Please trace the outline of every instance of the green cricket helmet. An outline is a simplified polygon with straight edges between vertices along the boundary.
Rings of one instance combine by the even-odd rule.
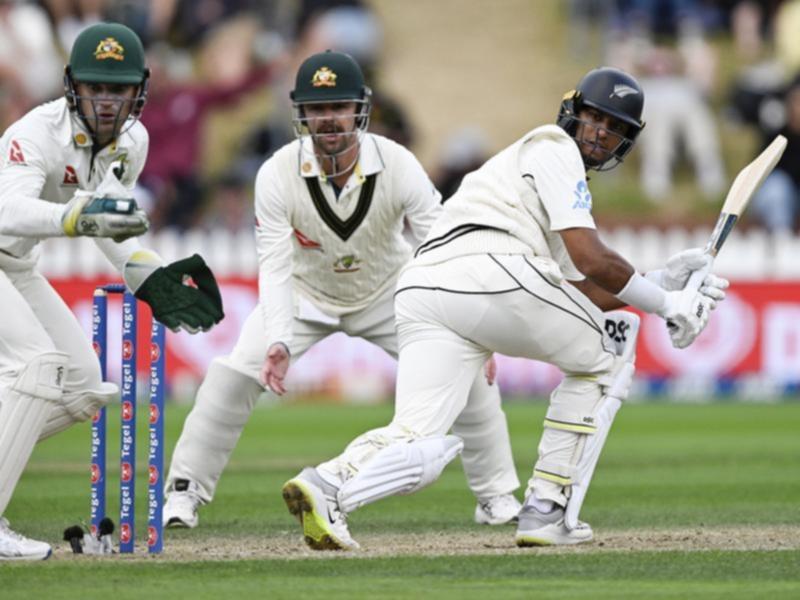
[[[86,99],[95,102],[100,98],[92,97],[80,97],[76,91],[76,83],[130,85],[136,86],[136,92],[130,104],[129,114],[122,120],[123,108],[122,104],[117,114],[116,135],[121,133],[122,126],[126,120],[130,120],[129,128],[140,116],[146,102],[149,71],[145,65],[145,54],[141,40],[135,32],[126,26],[118,23],[98,23],[83,30],[74,42],[64,76],[65,94],[70,109],[77,113],[94,135],[97,123],[84,116],[79,100]]]
[[[349,54],[328,50],[308,57],[301,65],[296,76],[295,89],[291,91],[290,96],[293,102],[293,125],[297,138],[310,137],[317,157],[331,162],[326,172],[331,177],[347,172],[355,163],[357,157],[342,165],[343,156],[349,156],[353,147],[360,144],[362,138],[368,127],[371,108],[371,89],[365,85],[363,73],[357,62]],[[320,117],[316,126],[312,126],[312,118],[308,117],[304,107],[313,104],[325,104],[351,102],[355,103],[355,128],[349,131],[339,130],[329,122],[323,125],[325,117]],[[321,126],[329,135],[333,129],[342,141],[338,149],[325,151],[312,130],[318,131]],[[301,155],[305,146],[301,143]]]
[[[295,110],[294,126],[302,128],[307,124],[302,108],[304,104],[316,103],[353,102],[357,103],[357,127],[365,131],[368,125],[372,91],[365,85],[363,73],[357,62],[349,54],[328,50],[308,57],[299,68],[296,78],[295,89],[289,93]]]
[[[329,50],[313,55],[305,60],[300,67],[297,74],[295,88],[289,95],[295,104],[317,102],[356,101],[366,101],[371,95],[369,88],[365,85],[363,73],[357,62],[348,54]]]
[[[618,165],[632,149],[635,141],[645,124],[642,118],[644,95],[640,85],[634,77],[618,69],[607,67],[601,67],[590,71],[585,75],[574,89],[564,94],[556,123],[575,139],[578,132],[578,125],[584,122],[577,116],[585,108],[592,108],[613,117],[628,127],[625,136],[606,130],[606,134],[619,136],[619,143],[604,161],[594,161],[584,155],[584,163],[587,169],[608,170]]]

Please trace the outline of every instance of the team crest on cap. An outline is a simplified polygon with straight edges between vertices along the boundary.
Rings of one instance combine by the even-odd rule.
[[[112,60],[123,61],[124,59],[124,48],[114,37],[107,37],[99,43],[95,50],[94,55],[97,60],[114,59]]]
[[[336,87],[337,74],[331,70],[327,66],[323,66],[315,72],[311,82],[313,87]]]

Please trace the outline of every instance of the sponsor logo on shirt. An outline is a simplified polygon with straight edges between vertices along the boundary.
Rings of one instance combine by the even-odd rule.
[[[354,255],[347,255],[337,259],[333,265],[334,272],[341,273],[352,273],[360,270],[359,266],[362,261]]]
[[[61,186],[77,186],[79,183],[76,171],[74,167],[68,164],[65,168],[64,176]]]
[[[575,210],[591,210],[592,206],[592,197],[585,180],[580,180],[577,184],[576,188],[573,192],[575,199],[571,209]]]
[[[12,140],[10,149],[9,154],[9,162],[19,164],[26,164],[26,160],[19,144],[16,140]]]
[[[295,228],[293,231],[296,239],[302,248],[312,250],[318,250],[322,251],[322,246],[317,242],[309,238],[305,235],[299,230]]]

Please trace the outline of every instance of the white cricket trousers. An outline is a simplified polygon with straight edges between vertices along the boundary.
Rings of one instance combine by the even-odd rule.
[[[220,477],[263,388],[258,381],[259,371],[266,355],[266,333],[258,306],[247,319],[231,355],[214,360],[201,386],[174,451],[166,487],[171,488],[177,478],[197,482],[199,495],[205,503],[212,500]],[[479,499],[512,492],[520,486],[513,461],[507,425],[497,384],[488,386],[481,368],[477,370],[466,393],[477,399],[457,419],[454,430],[466,442],[462,460],[470,488]],[[309,348],[326,337],[339,331],[372,342],[393,356],[397,357],[397,338],[394,321],[393,290],[392,286],[371,305],[362,311],[342,317],[337,325],[295,316],[292,342],[290,348],[292,363],[299,359]]]
[[[601,387],[597,380],[612,368],[615,355],[603,345],[604,318],[601,311],[572,286],[562,285],[551,261],[522,255],[496,255],[481,254],[458,257],[432,265],[409,265],[399,277],[395,305],[399,346],[399,360],[394,419],[388,428],[382,428],[381,433],[408,432],[420,437],[446,434],[470,402],[467,393],[491,351],[548,362],[562,369],[566,377],[552,394],[549,414],[562,406],[560,413],[591,412],[601,399]],[[578,460],[580,434],[546,428],[539,447],[537,467],[569,471]],[[381,438],[373,430],[352,442],[341,456],[327,464],[351,465],[359,471],[375,453],[364,452],[363,441]],[[538,496],[566,503],[564,485],[536,477],[529,485],[536,488]]]

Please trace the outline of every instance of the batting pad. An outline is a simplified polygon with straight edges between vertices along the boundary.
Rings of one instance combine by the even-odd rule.
[[[9,390],[3,391],[0,397],[0,516],[5,511],[14,489],[35,445],[46,418],[53,405],[60,397],[67,364],[67,355],[56,352],[40,354],[24,367]]]
[[[100,389],[77,392],[65,393],[51,411],[39,437],[39,441],[43,440],[64,430],[76,423],[86,421],[93,417],[99,409],[107,405],[119,395],[119,389],[116,384],[108,382],[101,382]]]
[[[601,452],[616,414],[622,404],[621,399],[605,396],[602,401],[596,415],[597,427],[595,434],[587,438],[579,461],[575,468],[575,473],[570,495],[565,514],[565,525],[570,531],[578,526],[578,515],[590,483]]]
[[[624,311],[613,311],[606,314],[606,330],[611,336],[610,329],[624,333],[612,339],[616,344],[617,357],[610,384],[604,388],[605,394],[597,408],[595,416],[596,433],[586,438],[584,446],[574,472],[574,478],[565,512],[565,524],[568,529],[572,530],[578,527],[578,517],[596,466],[617,412],[628,395],[635,370],[636,343],[641,320],[637,315]],[[615,322],[616,326],[609,329],[609,321]]]
[[[341,510],[346,513],[377,500],[396,494],[410,494],[423,488],[437,479],[447,464],[453,460],[463,449],[463,441],[457,436],[447,435],[412,440],[408,442],[395,443],[381,449],[351,478],[342,485],[337,496]]]

